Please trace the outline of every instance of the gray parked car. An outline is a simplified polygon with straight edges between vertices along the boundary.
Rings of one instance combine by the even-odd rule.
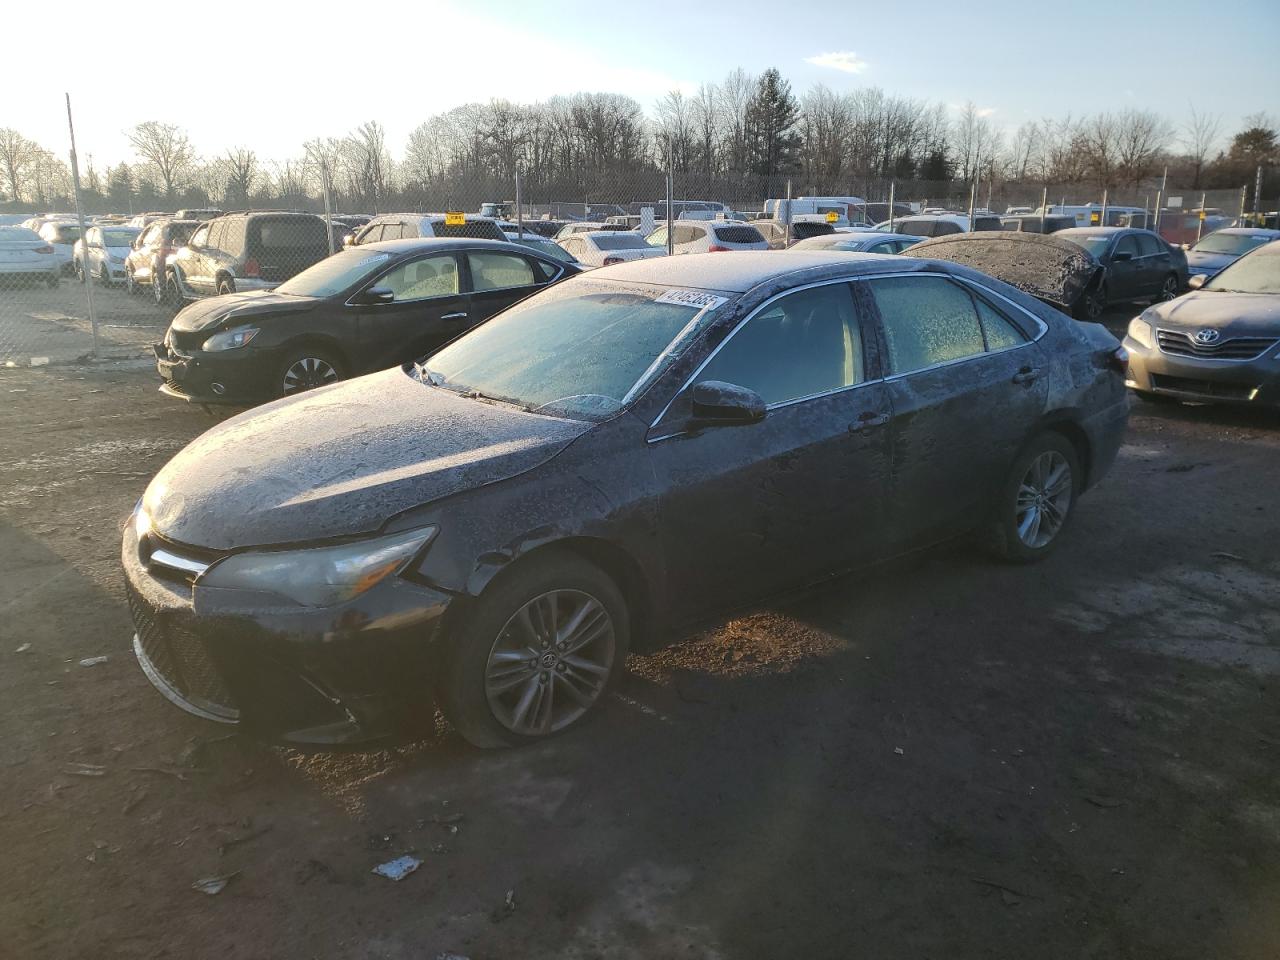
[[[923,237],[889,233],[872,230],[863,231],[845,231],[811,237],[798,241],[791,246],[790,250],[819,250],[889,254],[896,254],[911,246],[922,241]]]
[[[1210,278],[1251,250],[1280,238],[1280,230],[1256,228],[1226,228],[1209,233],[1187,251],[1188,270],[1191,275],[1203,275]]]
[[[1199,274],[1193,281],[1194,292],[1169,302],[1157,303],[1132,320],[1123,344],[1130,354],[1125,383],[1143,399],[1182,399],[1201,402],[1280,405],[1280,282],[1280,242],[1272,242],[1249,253],[1205,283]]]
[[[1110,305],[1138,300],[1163,301],[1171,300],[1187,287],[1188,275],[1187,259],[1183,250],[1169,243],[1152,230],[1112,227],[1087,227],[1055,231],[1054,236],[1078,245],[1094,256],[1107,270],[1105,281],[1088,300],[1086,318],[1095,321]]]

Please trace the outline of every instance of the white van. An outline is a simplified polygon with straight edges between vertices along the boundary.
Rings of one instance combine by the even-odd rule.
[[[835,198],[809,198],[804,197],[790,199],[770,199],[765,201],[762,218],[784,221],[788,218],[787,211],[790,204],[790,217],[793,221],[802,216],[817,217],[825,219],[829,213],[835,213],[836,219],[832,221],[835,226],[847,226],[864,221],[863,210],[866,204],[860,199],[855,197]]]

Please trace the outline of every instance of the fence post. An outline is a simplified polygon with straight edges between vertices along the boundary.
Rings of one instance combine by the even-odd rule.
[[[791,244],[792,204],[792,182],[789,177],[786,182],[786,212],[784,222],[785,229],[784,240],[784,249],[788,249]]]
[[[515,171],[515,196],[516,216],[518,232],[518,237],[523,240],[523,212],[522,207],[521,184],[519,169],[517,164]]]
[[[1196,244],[1200,241],[1202,234],[1205,219],[1206,215],[1205,206],[1207,194],[1202,192],[1201,200],[1197,225]]]
[[[669,256],[674,255],[673,219],[674,193],[674,182],[673,155],[670,138],[668,138],[668,157],[666,183],[666,211],[667,233],[667,252]]]
[[[891,180],[889,192],[889,228],[888,232],[892,233],[895,232],[895,204],[896,180]]]
[[[1256,174],[1253,211],[1254,215],[1255,225],[1265,227],[1266,222],[1265,213],[1261,211],[1261,196],[1263,181],[1263,168],[1260,163],[1257,167]],[[1280,227],[1280,222],[1276,225]]]
[[[1040,234],[1045,235],[1045,225],[1048,203],[1047,183],[1042,190],[1042,202],[1040,206],[1040,211],[1041,215],[1040,222]]]
[[[328,238],[328,247],[330,256],[335,253],[335,245],[332,224],[332,209],[330,181],[327,159],[323,159],[321,165],[321,172],[322,190]]]
[[[1244,222],[1247,193],[1247,184],[1241,187],[1239,210],[1237,221],[1237,226],[1243,226]]]
[[[73,121],[69,93],[65,93],[71,147],[70,151],[75,207],[80,234],[82,241],[85,259],[82,270],[92,334],[92,352],[94,359],[100,359],[99,333],[98,323],[94,300],[93,281],[88,260],[88,249],[84,216],[80,190],[80,184]]]
[[[1109,190],[1104,187],[1101,206],[1099,225],[1101,227],[1107,226],[1106,218],[1107,214]]]

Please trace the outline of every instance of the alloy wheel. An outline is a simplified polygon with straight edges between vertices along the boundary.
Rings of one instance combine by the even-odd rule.
[[[613,622],[605,606],[597,598],[578,590],[552,590],[528,601],[509,619],[492,646],[485,669],[485,694],[494,717],[507,729],[519,735],[538,736],[556,732],[572,724],[594,705],[606,686],[614,664],[616,640]]]
[[[1055,538],[1065,522],[1070,506],[1073,493],[1073,480],[1069,462],[1057,450],[1047,450],[1033,460],[1019,486],[1015,511],[1015,521],[1018,537],[1025,546],[1037,549],[1045,547]]]
[[[1166,278],[1162,285],[1158,299],[1161,301],[1169,301],[1174,299],[1177,295],[1177,279],[1171,276]]]
[[[329,361],[318,357],[303,357],[291,364],[284,375],[281,394],[286,396],[338,381],[340,379],[337,371]]]

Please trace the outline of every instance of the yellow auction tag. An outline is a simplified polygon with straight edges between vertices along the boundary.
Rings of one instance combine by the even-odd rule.
[[[1092,213],[1090,217],[1090,221],[1091,225],[1096,225],[1100,224],[1100,213]]]
[[[826,221],[829,223],[835,223],[839,219],[838,214],[834,211],[828,211],[826,215]]]
[[[1199,221],[1205,221],[1206,217],[1206,212],[1202,209],[1199,213]]]
[[[446,226],[460,226],[464,225],[466,221],[466,217],[465,213],[459,212],[446,212],[445,219]]]

